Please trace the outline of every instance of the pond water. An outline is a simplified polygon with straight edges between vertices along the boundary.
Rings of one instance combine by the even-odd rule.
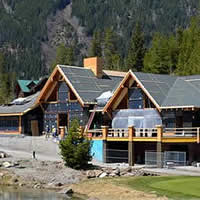
[[[72,197],[70,198],[65,195],[59,194],[55,192],[51,191],[42,190],[24,189],[18,189],[7,187],[0,187],[0,200],[64,200],[68,199],[73,200],[85,200],[82,198],[76,197]]]

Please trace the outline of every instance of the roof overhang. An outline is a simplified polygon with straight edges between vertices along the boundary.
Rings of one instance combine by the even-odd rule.
[[[194,109],[192,110],[196,109],[199,109],[199,107],[194,106],[190,105],[186,106],[188,105],[184,106],[163,106],[159,108],[163,110],[168,109]]]

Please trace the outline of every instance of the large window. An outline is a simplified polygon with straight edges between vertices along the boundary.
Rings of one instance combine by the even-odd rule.
[[[68,99],[68,89],[69,91],[68,87],[64,81],[60,82],[59,83],[58,96],[58,100],[61,102],[66,102]]]
[[[136,87],[132,88],[130,88],[128,93],[129,101],[129,108],[132,109],[143,109],[143,93],[141,89]]]
[[[19,129],[19,118],[17,117],[0,117],[0,131],[18,131]]]

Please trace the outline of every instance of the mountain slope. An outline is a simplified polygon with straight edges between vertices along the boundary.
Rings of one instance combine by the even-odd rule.
[[[39,78],[40,76],[48,73],[48,69],[55,57],[56,48],[60,43],[64,43],[67,47],[73,45],[75,53],[75,64],[80,65],[83,57],[87,54],[92,34],[96,30],[103,32],[108,27],[112,27],[119,36],[119,43],[118,47],[119,51],[122,56],[126,55],[131,33],[138,21],[141,24],[145,33],[145,39],[147,47],[150,44],[153,33],[158,32],[169,34],[175,31],[179,27],[186,27],[189,22],[189,18],[196,13],[198,2],[195,0],[150,0],[125,0],[121,1],[117,0],[72,0],[72,5],[70,0],[0,0],[0,51],[4,53],[7,62],[6,67],[6,71],[16,71],[19,78]]]

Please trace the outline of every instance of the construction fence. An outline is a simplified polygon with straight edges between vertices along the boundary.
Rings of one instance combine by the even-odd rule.
[[[148,167],[165,167],[180,166],[185,166],[186,164],[186,152],[170,151],[161,152],[151,151],[146,151],[145,154],[145,166]]]

